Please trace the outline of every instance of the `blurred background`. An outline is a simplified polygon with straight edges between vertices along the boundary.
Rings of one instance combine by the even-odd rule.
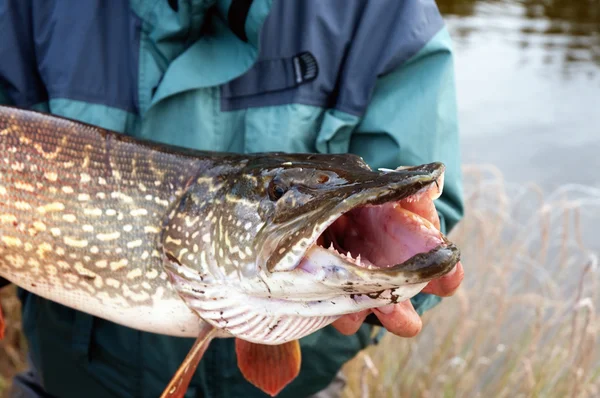
[[[597,255],[600,251],[600,109],[600,0],[437,0],[454,41],[466,195],[466,217],[450,237],[462,248],[466,279],[458,293],[425,315],[423,332],[415,340],[386,337],[378,344],[359,355],[343,369],[348,382],[344,397],[600,397],[600,352],[599,346],[600,282]],[[7,314],[7,337],[0,345],[0,393],[6,386],[15,370],[23,367],[24,343],[19,333],[18,306],[9,289],[3,289],[3,306]]]
[[[545,189],[552,189],[563,183],[578,183],[596,186],[600,184],[599,162],[600,146],[600,0],[503,0],[499,1],[437,0],[438,6],[444,15],[454,41],[461,130],[463,145],[463,158],[465,163],[492,163],[498,166],[509,180],[517,182],[535,181]]]
[[[415,339],[400,339],[387,335],[380,344],[357,356],[343,371],[348,380],[345,397],[600,397],[600,352],[599,345],[600,279],[597,256],[600,251],[600,108],[600,0],[437,0],[454,42],[466,201],[466,217],[449,237],[461,247],[466,279],[458,293],[424,315],[424,331]]]

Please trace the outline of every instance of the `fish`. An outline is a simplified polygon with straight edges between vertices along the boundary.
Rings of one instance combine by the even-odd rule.
[[[298,375],[301,359],[299,339],[323,328],[345,314],[405,301],[420,292],[429,282],[450,272],[460,259],[460,250],[441,233],[434,201],[442,194],[445,166],[439,162],[374,171],[357,155],[271,152],[246,154],[194,150],[136,138],[68,118],[0,105],[0,276],[32,293],[61,304],[133,329],[179,337],[195,337],[197,341],[162,396],[182,397],[202,355],[212,338],[235,338],[238,366],[248,381],[273,396]]]

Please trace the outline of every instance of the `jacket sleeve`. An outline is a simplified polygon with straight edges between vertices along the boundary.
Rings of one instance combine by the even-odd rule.
[[[441,160],[446,166],[445,183],[442,196],[435,202],[440,218],[442,231],[447,234],[463,216],[463,200],[460,165],[461,165],[453,61],[450,39],[447,30],[443,28],[428,41],[421,50],[405,62],[378,77],[371,100],[361,121],[350,138],[350,152],[360,155],[373,168],[395,168],[401,165],[416,165]],[[440,297],[427,294],[419,294],[412,300],[417,312],[421,314],[439,303]]]
[[[2,29],[2,38],[0,42],[0,92],[0,103],[13,105],[24,108],[28,108],[47,101],[47,93],[39,73],[36,58],[35,42],[33,38],[34,32],[31,21],[33,16],[31,0],[1,0],[0,5],[0,25]]]
[[[35,54],[34,43],[32,39],[32,30],[29,22],[31,14],[31,1],[25,0],[2,0],[0,4],[0,26],[2,26],[2,40],[0,40],[0,59],[4,60],[0,64],[0,104],[24,107],[30,107],[45,100],[46,94],[41,80],[37,71],[37,65],[35,61]],[[6,280],[0,277],[0,288],[10,283]]]

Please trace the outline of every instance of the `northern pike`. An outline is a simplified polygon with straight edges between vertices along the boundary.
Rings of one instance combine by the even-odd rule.
[[[440,163],[373,171],[360,157],[348,154],[297,154],[275,153],[235,154],[192,150],[141,140],[69,119],[8,107],[0,107],[0,276],[37,295],[72,308],[135,329],[167,335],[199,339],[163,396],[182,396],[202,354],[212,337],[235,337],[239,366],[248,380],[274,396],[297,374],[301,357],[297,340],[326,326],[342,315],[410,299],[425,287],[428,282],[449,272],[459,260],[459,250],[439,230],[439,222],[433,202],[442,193],[444,166]],[[279,363],[265,372],[263,360]]]

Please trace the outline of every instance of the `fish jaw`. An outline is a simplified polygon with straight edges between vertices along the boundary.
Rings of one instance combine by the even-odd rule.
[[[406,210],[404,220],[397,220],[396,225],[406,223],[429,229],[436,228],[439,232],[439,219],[433,201],[441,196],[443,189],[445,167],[441,162],[412,167],[402,167],[392,171],[369,172],[353,180],[346,180],[344,186],[337,187],[332,196],[319,199],[329,204],[306,209],[285,222],[276,217],[266,224],[256,240],[261,249],[257,259],[258,264],[266,264],[269,271],[274,272],[291,271],[300,265],[309,249],[313,246],[333,228],[344,229],[343,222],[357,218],[357,210],[366,213],[391,205]],[[277,202],[285,202],[285,196]],[[292,203],[296,202],[297,196],[292,198]],[[301,239],[295,238],[300,233]],[[294,213],[288,209],[288,214]],[[410,219],[416,218],[416,223]],[[394,227],[392,223],[386,225]]]

